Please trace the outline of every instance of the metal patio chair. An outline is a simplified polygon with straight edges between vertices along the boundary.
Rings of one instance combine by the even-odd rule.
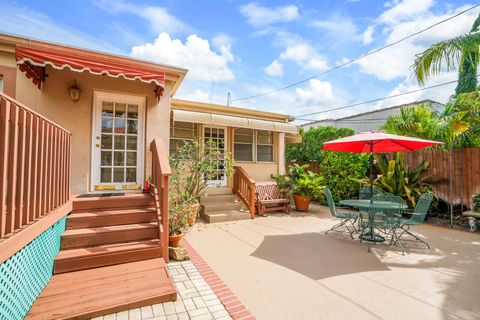
[[[430,245],[426,241],[422,239],[417,235],[414,234],[409,230],[411,226],[419,225],[423,223],[425,219],[433,199],[431,192],[426,192],[420,197],[413,211],[414,212],[405,212],[412,215],[409,219],[403,218],[401,219],[399,228],[402,230],[396,241],[399,242],[403,235],[407,234],[424,244],[430,249],[431,249]],[[408,240],[411,241],[416,241],[414,240]]]
[[[355,227],[355,223],[358,218],[358,214],[339,212],[337,211],[337,207],[333,199],[331,192],[328,188],[325,188],[324,191],[325,196],[328,206],[333,217],[340,219],[340,222],[335,225],[330,229],[325,232],[326,235],[328,232],[333,231],[339,232],[338,228],[345,226],[347,230],[350,235],[351,239],[353,239],[353,234],[357,231]],[[350,223],[351,229],[349,226]]]

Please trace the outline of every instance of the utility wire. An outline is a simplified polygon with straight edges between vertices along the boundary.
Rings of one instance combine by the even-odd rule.
[[[340,110],[349,108],[357,106],[371,103],[389,99],[421,91],[439,87],[455,83],[456,83],[460,80],[454,80],[452,81],[446,82],[426,87],[424,87],[410,91],[397,94],[385,97],[373,99],[374,100],[365,101],[338,107],[321,111],[306,114],[295,117],[295,120],[314,121],[321,121],[318,119],[313,119],[303,118],[310,116]],[[480,74],[477,74],[477,79],[480,75]]]
[[[247,100],[259,97],[264,96],[277,92],[285,90],[303,83],[315,78],[346,66],[366,57],[374,54],[384,50],[408,39],[420,34],[433,28],[443,23],[453,19],[459,16],[480,6],[480,3],[479,3],[458,13],[418,31],[398,40],[379,48],[354,58],[332,68],[304,79],[283,87],[257,94],[241,98],[231,99],[231,102],[238,101]]]

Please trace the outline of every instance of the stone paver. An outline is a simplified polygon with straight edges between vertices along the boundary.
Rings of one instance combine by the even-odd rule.
[[[185,261],[183,262],[172,262],[168,264],[169,271],[172,279],[177,289],[177,301],[158,304],[130,310],[95,318],[95,320],[197,320],[207,320],[232,319],[229,313],[211,288],[191,261]]]

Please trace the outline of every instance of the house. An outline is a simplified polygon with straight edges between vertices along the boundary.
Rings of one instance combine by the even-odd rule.
[[[306,123],[300,126],[306,130],[313,127],[326,126],[331,126],[339,128],[350,128],[357,132],[364,132],[374,130],[379,130],[385,123],[389,116],[399,114],[402,107],[411,107],[424,103],[440,113],[444,108],[446,106],[441,103],[427,99],[405,104],[388,107],[371,111],[334,119],[325,119]]]
[[[0,273],[9,280],[0,286],[2,303],[0,307],[0,319],[33,319],[90,317],[175,299],[177,295],[164,264],[168,261],[168,185],[170,172],[167,157],[186,139],[215,139],[222,150],[231,152],[236,162],[236,176],[229,178],[219,174],[208,191],[216,201],[213,205],[206,200],[204,213],[211,222],[208,214],[217,212],[222,219],[253,218],[252,204],[256,181],[270,180],[270,174],[283,173],[285,142],[297,136],[297,127],[288,122],[292,119],[285,115],[211,104],[173,99],[186,74],[186,69],[4,34],[0,35],[0,159]],[[155,196],[141,192],[145,182],[151,176]],[[228,198],[224,208],[217,204]]]

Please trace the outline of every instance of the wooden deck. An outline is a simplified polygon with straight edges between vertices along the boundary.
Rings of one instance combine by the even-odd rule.
[[[30,320],[37,319],[85,319],[148,305],[176,300],[176,291],[166,269],[166,265],[162,258],[141,261],[54,275],[51,280],[35,302],[26,318]]]

